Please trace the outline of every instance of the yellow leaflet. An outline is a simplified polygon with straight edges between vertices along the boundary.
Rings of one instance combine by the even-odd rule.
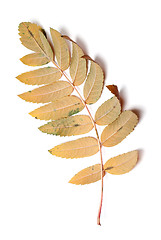
[[[96,112],[95,117],[95,122],[99,125],[106,125],[112,123],[119,115],[121,111],[121,106],[119,101],[117,97],[112,97],[112,98],[108,100],[101,105]]]
[[[29,54],[25,56],[20,59],[23,63],[29,66],[41,66],[48,63],[49,61],[50,60],[43,55],[45,54],[39,53],[31,53],[33,54]]]
[[[44,48],[40,38],[39,31],[41,31],[42,33],[43,29],[41,27],[33,23],[27,22],[21,22],[19,26],[19,34],[21,37],[20,39],[22,44],[29,49],[36,52],[43,52]]]
[[[82,58],[81,58],[84,54],[82,50],[76,43],[72,42],[73,49],[72,52],[72,56],[70,66],[70,74],[72,79],[75,86],[81,85],[84,81],[86,77],[87,71],[87,64],[86,59]]]
[[[55,55],[59,66],[63,71],[67,69],[69,67],[70,61],[70,55],[68,46],[66,42],[61,36],[61,34],[57,31],[51,28],[50,30],[52,38],[52,39],[54,46]]]
[[[50,103],[35,110],[30,113],[30,115],[38,119],[43,120],[55,120],[67,117],[77,113],[81,111],[84,107],[84,106],[81,101],[77,96],[73,96],[73,95],[71,96],[67,96],[60,99],[52,103]]]
[[[97,139],[96,139],[92,137],[85,137],[76,140],[64,143],[56,146],[50,150],[49,151],[51,154],[59,157],[66,158],[81,158],[91,156],[95,154],[99,151],[98,143]]]
[[[117,175],[126,173],[133,169],[133,168],[136,164],[138,159],[138,151],[135,150],[135,151],[128,152],[110,159],[104,164],[104,170],[109,173]]]
[[[33,71],[27,72],[24,73],[18,76],[17,75],[17,79],[26,84],[31,85],[37,85],[48,84],[56,81],[60,79],[62,75],[60,71],[57,68],[53,67],[45,67]]]
[[[44,34],[40,31],[39,32],[40,38],[42,42],[44,49],[44,50],[46,54],[52,62],[53,59],[53,52],[49,43],[47,39]]]
[[[125,111],[120,114],[120,115],[115,121],[106,127],[105,128],[102,133],[101,137],[101,141],[103,145],[103,146],[108,147],[114,146],[121,142],[127,136],[133,131],[138,122],[138,117],[131,111]]]
[[[56,101],[56,100],[69,95],[73,92],[73,87],[66,81],[57,81],[53,83],[42,87],[37,88],[31,91],[29,91],[25,93],[19,95],[20,98],[29,102],[38,103],[44,103]]]
[[[50,122],[44,125],[39,128],[42,132],[49,134],[57,135],[62,136],[67,136],[78,135],[87,133],[92,130],[93,126],[92,122],[89,116],[85,115],[74,115],[76,116],[72,116],[58,120]]]
[[[100,97],[102,92],[104,79],[104,75],[102,70],[101,68],[96,62],[92,61],[91,60],[91,64],[90,71],[87,77],[84,87],[84,97],[86,101],[87,104],[92,104],[96,102]]]
[[[93,183],[101,179],[101,164],[95,164],[95,165],[88,167],[82,170],[75,175],[69,182],[70,183],[78,185],[81,184],[81,185]],[[104,177],[105,173],[103,170],[103,175]]]

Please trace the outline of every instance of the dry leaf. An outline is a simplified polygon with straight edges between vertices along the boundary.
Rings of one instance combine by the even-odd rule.
[[[53,59],[53,53],[51,48],[43,32],[43,29],[39,26],[38,25],[27,22],[22,22],[19,26],[19,34],[21,37],[20,39],[23,45],[31,50],[35,51],[37,53],[30,54],[22,58],[21,61],[25,64],[31,66],[40,66],[45,64],[49,62]]]
[[[66,81],[57,81],[51,84],[41,87],[37,88],[33,90],[19,95],[20,98],[29,102],[38,103],[46,103],[55,101],[63,97],[70,95],[73,91],[73,87]]]
[[[40,38],[39,31],[41,31],[42,33],[43,29],[41,27],[33,23],[27,22],[21,22],[19,26],[19,34],[21,37],[20,39],[22,44],[29,49],[39,53],[39,52],[43,53],[44,48],[42,42]]]
[[[32,53],[30,54],[29,54],[25,56],[20,59],[23,63],[29,66],[41,66],[46,64],[49,63],[49,59],[44,56],[44,54],[40,53]]]
[[[97,222],[100,226],[100,219],[103,195],[103,178],[106,172],[113,174],[122,174],[131,170],[137,162],[138,152],[134,151],[126,153],[110,159],[103,165],[102,146],[110,147],[115,145],[122,141],[134,128],[138,121],[137,116],[131,111],[125,111],[120,114],[121,110],[119,99],[119,92],[116,85],[110,85],[106,86],[115,96],[102,104],[97,110],[94,119],[90,110],[87,105],[95,103],[100,98],[104,84],[104,74],[102,68],[93,60],[89,56],[84,54],[81,48],[72,40],[67,36],[63,36],[57,31],[51,28],[51,35],[54,46],[49,43],[43,29],[38,25],[28,22],[24,22],[19,25],[19,31],[21,43],[26,47],[34,52],[23,57],[21,60],[24,64],[31,66],[41,66],[50,62],[55,67],[46,67],[21,74],[17,78],[22,82],[29,85],[46,85],[19,95],[22,99],[30,102],[39,103],[49,103],[31,112],[30,115],[41,120],[54,120],[38,128],[43,132],[54,135],[65,136],[72,136],[87,133],[94,128],[96,134],[96,138],[92,137],[85,137],[61,144],[56,146],[49,151],[53,155],[64,158],[81,158],[91,156],[95,154],[99,151],[100,159],[101,164],[96,164],[82,170],[75,175],[69,182],[75,184],[87,184],[95,182],[101,179],[101,199],[98,213]],[[107,125],[101,135],[101,143],[97,124],[100,125]],[[72,57],[71,60],[68,45],[65,39],[72,42]],[[84,99],[80,91],[76,86],[81,85],[86,78],[83,91]],[[71,116],[84,109],[86,108],[87,115],[79,115]],[[89,74],[87,76],[87,60],[91,62]],[[64,70],[69,70],[72,81],[68,78],[68,74]],[[63,76],[68,81],[57,81]],[[74,90],[78,96],[71,95]],[[53,59],[55,54],[57,62]]]
[[[73,96],[67,96],[60,99],[52,103],[50,103],[35,110],[30,113],[30,115],[38,119],[43,120],[55,120],[70,116],[79,112],[84,108],[84,106],[81,101],[77,96]]]
[[[73,42],[72,44],[73,48],[71,61],[70,68],[70,75],[72,79],[75,86],[81,85],[84,81],[86,77],[87,71],[87,66],[86,59],[81,58],[84,54],[82,50],[77,44]]]
[[[135,150],[135,151],[128,152],[110,159],[104,164],[104,168],[106,172],[117,175],[123,174],[128,172],[133,169],[137,162],[138,158],[138,151]]]
[[[84,81],[86,77],[87,71],[87,63],[86,59],[83,59],[82,56],[84,56],[83,50],[78,45],[77,43],[72,40],[72,39],[65,35],[62,36],[62,37],[72,42],[72,56],[69,71],[70,71],[70,75],[73,81],[73,84],[76,86],[81,85]]]
[[[101,179],[101,164],[95,164],[95,165],[88,167],[82,170],[75,175],[69,182],[70,183],[78,185],[82,184],[81,185],[93,183]],[[104,177],[105,173],[103,170],[103,175]]]
[[[119,99],[120,99],[119,90],[118,92],[118,87],[115,85],[107,85],[106,87],[110,90],[112,94],[113,94]]]
[[[47,55],[52,62],[53,59],[53,52],[49,43],[47,39],[44,34],[40,31],[39,32],[40,38],[42,42],[44,49],[44,50],[46,54],[46,57]]]
[[[54,45],[54,49],[56,58],[59,65],[63,72],[65,70],[69,67],[70,61],[70,55],[68,46],[66,42],[61,36],[61,34],[57,31],[51,28],[50,30],[52,38],[53,43]]]
[[[92,130],[93,126],[92,122],[89,116],[85,115],[74,115],[76,116],[71,116],[66,118],[50,122],[38,128],[43,132],[49,134],[57,135],[62,136],[67,136],[78,135],[87,133]]]
[[[117,97],[112,97],[112,98],[108,100],[101,105],[96,112],[95,117],[95,122],[99,125],[106,125],[112,123],[119,115],[121,111],[121,108],[119,100],[118,101]]]
[[[133,131],[138,122],[138,117],[131,111],[125,111],[120,114],[120,115],[115,121],[106,127],[105,128],[102,133],[101,137],[101,141],[104,147],[111,147],[116,145],[122,141],[127,136]]]
[[[48,151],[52,154],[59,157],[66,158],[81,158],[91,156],[97,153],[99,150],[98,142],[96,138],[92,137],[85,137],[76,140],[64,143],[57,146]]]
[[[91,64],[90,71],[87,77],[84,87],[84,97],[86,101],[87,104],[92,104],[96,102],[100,97],[102,92],[104,80],[104,76],[103,72],[101,68],[96,62],[92,61],[91,60]]]
[[[24,73],[18,76],[17,75],[17,79],[26,84],[31,85],[37,85],[48,84],[56,81],[60,79],[62,75],[60,71],[57,68],[53,67],[45,67],[33,71],[27,72]]]

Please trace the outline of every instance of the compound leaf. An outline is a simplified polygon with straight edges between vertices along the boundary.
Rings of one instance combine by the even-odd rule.
[[[133,169],[133,168],[136,164],[138,159],[138,151],[135,150],[135,151],[128,152],[110,159],[104,164],[104,170],[109,173],[117,175],[123,174],[128,172]]]
[[[101,179],[101,164],[95,164],[95,165],[88,167],[82,170],[75,175],[69,182],[70,183],[78,185],[82,184],[81,185],[93,183]],[[104,177],[105,173],[103,170],[103,175]]]
[[[29,91],[19,95],[19,97],[26,101],[36,103],[46,103],[56,101],[56,100],[69,95],[73,92],[73,87],[66,81],[56,81],[57,82],[37,88],[31,91]]]
[[[101,141],[104,147],[111,147],[116,145],[122,141],[128,135],[133,131],[138,122],[138,118],[135,113],[134,113],[131,111],[125,111],[120,114],[120,115],[115,121],[106,127],[105,128],[103,131],[101,135]]]
[[[35,110],[30,113],[30,115],[38,119],[43,120],[55,120],[67,117],[77,113],[81,111],[84,107],[84,106],[80,99],[76,96],[72,96],[74,95],[70,96],[67,96],[60,99],[52,103],[50,103]]]
[[[70,55],[68,46],[66,42],[61,36],[61,34],[57,31],[51,28],[50,30],[52,38],[52,39],[54,46],[55,55],[58,63],[60,67],[63,71],[67,69],[69,67],[70,61]]]
[[[45,133],[50,134],[62,136],[67,136],[78,135],[87,133],[92,130],[93,126],[92,122],[89,116],[85,115],[74,115],[76,116],[72,116],[62,119],[53,121],[46,124],[38,128],[40,130]]]
[[[45,67],[32,71],[26,72],[18,76],[17,75],[17,79],[26,84],[31,85],[37,85],[48,84],[56,81],[60,79],[62,75],[60,71],[57,68],[53,67]]]
[[[96,112],[95,117],[95,122],[99,125],[106,125],[112,123],[119,115],[121,111],[121,106],[119,100],[118,101],[117,97],[112,97],[112,98],[106,101],[100,106]]]
[[[56,146],[50,150],[49,151],[51,154],[59,157],[66,158],[81,158],[91,156],[97,153],[99,150],[98,142],[96,138],[92,137],[85,137],[79,139],[64,143]]]
[[[86,101],[87,104],[92,104],[96,102],[100,97],[102,92],[104,81],[104,76],[103,71],[99,65],[95,62],[91,60],[90,72],[89,73],[86,80],[83,91],[84,93],[84,97]],[[85,57],[85,59],[90,59],[87,57]]]
[[[119,91],[116,85],[110,85],[106,86],[115,96],[102,104],[97,110],[94,119],[86,104],[94,104],[100,98],[104,84],[104,74],[102,68],[93,60],[89,56],[84,54],[82,50],[77,43],[72,40],[67,36],[63,36],[57,31],[51,28],[50,31],[54,47],[50,44],[43,29],[38,25],[28,22],[22,22],[19,26],[19,32],[21,43],[26,47],[34,52],[25,56],[20,59],[23,63],[29,66],[41,66],[51,61],[54,67],[45,67],[16,76],[22,82],[29,85],[46,85],[19,95],[19,97],[29,102],[38,103],[49,103],[33,111],[29,114],[39,120],[54,120],[38,128],[44,133],[62,136],[72,136],[87,133],[94,128],[96,133],[97,138],[91,137],[85,137],[58,145],[48,151],[53,155],[64,158],[79,158],[88,157],[93,155],[100,151],[101,164],[96,164],[86,168],[77,173],[69,182],[73,184],[80,185],[89,184],[97,181],[103,178],[106,172],[113,174],[123,174],[129,172],[136,164],[138,157],[138,151],[132,151],[115,157],[110,159],[103,165],[101,146],[109,147],[117,145],[133,131],[138,121],[136,114],[131,111],[125,111],[120,114],[121,111]],[[100,219],[103,195],[103,181],[101,181],[101,200],[96,224],[100,225]],[[100,139],[97,125],[109,125],[104,128]],[[82,98],[81,93],[75,86],[81,85],[85,81],[83,90],[84,98]],[[72,41],[72,56],[70,60],[70,52],[66,40]],[[85,108],[89,115],[78,115],[72,116]],[[90,61],[90,69],[87,75],[87,61]],[[63,75],[67,81],[58,81]],[[67,72],[63,72],[69,69],[71,80],[68,77]],[[79,97],[72,95],[73,89]],[[56,58],[56,62],[54,62],[54,55]]]

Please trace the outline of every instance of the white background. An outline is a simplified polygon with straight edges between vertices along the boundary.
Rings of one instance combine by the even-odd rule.
[[[0,58],[1,74],[1,91],[0,95],[1,109],[0,114],[1,128],[0,135],[1,139],[0,164],[0,240],[16,240],[91,239],[127,240],[142,239],[161,239],[160,223],[161,215],[161,197],[160,193],[161,175],[161,156],[160,152],[161,120],[160,101],[161,73],[161,36],[160,32],[161,20],[161,8],[159,0],[148,1],[140,0],[131,1],[127,0],[86,1],[49,1],[20,1],[4,1],[1,7],[1,36],[0,40],[1,46]],[[49,32],[49,27],[55,28],[63,34],[69,35],[73,40],[77,41],[84,50],[104,68],[106,75],[106,84],[117,84],[125,103],[123,109],[133,109],[140,116],[140,121],[134,132],[118,145],[112,148],[104,149],[104,162],[113,156],[136,149],[140,151],[139,163],[130,173],[120,176],[106,175],[104,179],[104,196],[101,222],[103,226],[97,226],[96,222],[98,207],[100,199],[100,182],[83,186],[76,186],[68,183],[69,179],[77,172],[86,167],[100,162],[98,154],[91,157],[82,159],[63,159],[52,156],[47,150],[69,139],[43,134],[37,128],[44,123],[34,119],[28,113],[38,107],[37,104],[27,103],[16,96],[32,88],[21,83],[14,77],[24,72],[33,69],[22,64],[18,59],[31,52],[20,44],[17,28],[21,21],[31,21],[39,24]],[[111,97],[110,93],[105,88],[101,100],[94,106],[90,108],[93,113],[102,102]],[[71,137],[75,139],[79,137]]]

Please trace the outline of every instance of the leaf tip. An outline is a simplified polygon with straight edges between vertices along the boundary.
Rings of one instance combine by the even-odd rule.
[[[24,57],[23,57],[19,59],[21,62],[25,64],[24,61]]]
[[[37,118],[34,113],[34,111],[31,112],[27,114],[32,115],[30,116],[35,117],[36,120]]]
[[[20,80],[20,75],[19,75],[15,77],[16,79]]]
[[[23,99],[22,96],[24,94],[22,94],[16,95],[20,98]]]
[[[48,153],[52,154],[52,149],[51,149],[47,151],[50,152]]]
[[[37,128],[39,129],[38,130],[42,131],[42,126],[41,126]]]
[[[74,183],[73,178],[69,180],[68,183],[76,185],[78,185],[80,184],[75,182]]]
[[[54,29],[50,27],[50,32],[53,31],[54,31]]]

